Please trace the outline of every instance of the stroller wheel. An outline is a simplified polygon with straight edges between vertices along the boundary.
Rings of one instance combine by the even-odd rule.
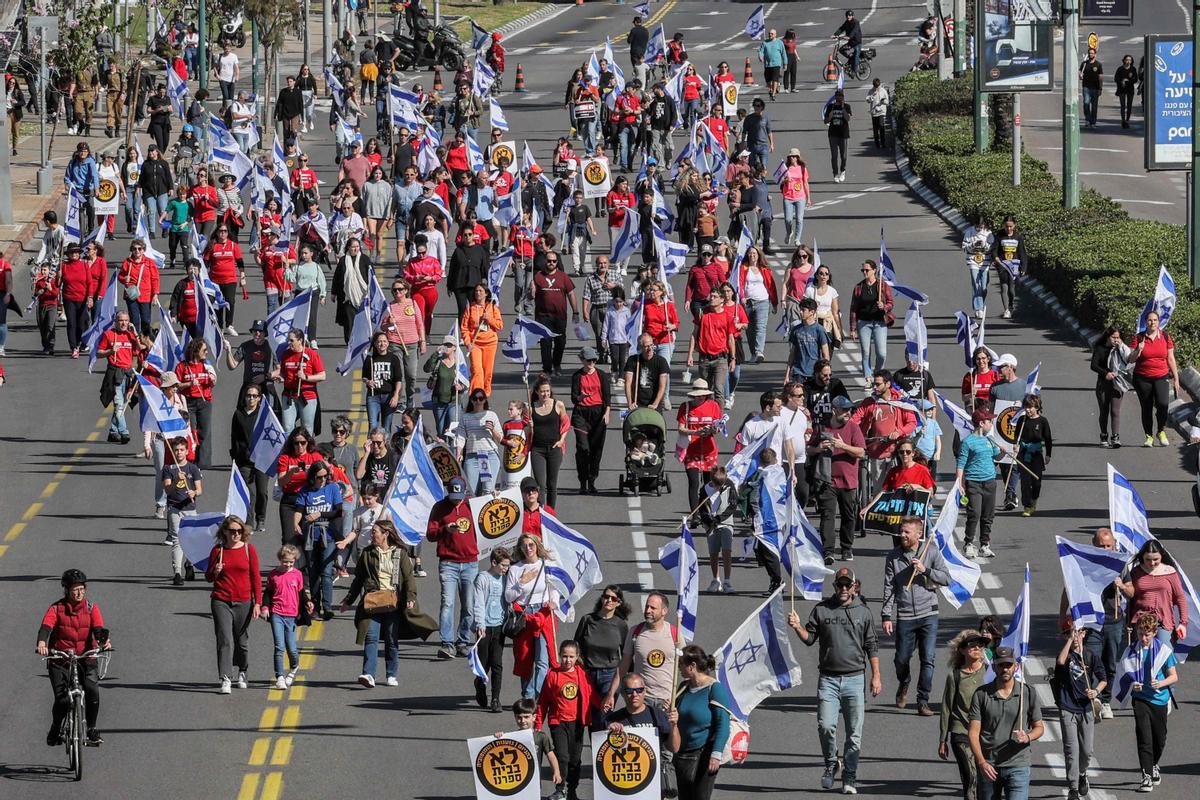
[[[670,494],[672,491],[671,484],[669,478],[664,476],[662,480],[663,485],[667,494]]]

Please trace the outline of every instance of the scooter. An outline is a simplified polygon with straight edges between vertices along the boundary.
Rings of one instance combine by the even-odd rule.
[[[422,35],[418,46],[418,41],[409,36],[401,35],[395,36],[394,40],[399,52],[396,57],[396,64],[398,69],[405,71],[415,68],[440,66],[451,72],[457,72],[466,60],[461,40],[456,32],[449,26],[444,24],[432,27],[432,35],[428,40]],[[422,34],[425,29],[419,28]]]
[[[246,38],[244,28],[244,19],[242,11],[235,11],[232,16],[221,23],[221,32],[218,37],[218,43],[223,46],[228,43],[237,48],[245,47]]]

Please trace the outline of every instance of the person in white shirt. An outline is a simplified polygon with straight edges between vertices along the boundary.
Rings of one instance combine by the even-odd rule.
[[[247,94],[244,90],[237,93],[237,99],[232,105],[231,109],[232,123],[231,132],[243,153],[249,154],[255,114],[255,106],[247,100]]]
[[[225,44],[222,53],[217,60],[217,75],[221,88],[223,105],[228,105],[234,99],[236,82],[240,79],[240,63],[237,55],[233,53],[230,46]]]
[[[791,441],[786,434],[787,428],[781,419],[782,399],[778,391],[770,390],[760,394],[760,413],[752,416],[744,421],[738,437],[742,447],[747,447],[769,432],[770,438],[765,447],[772,449],[779,455],[781,463],[791,463],[794,458]]]
[[[806,471],[807,445],[811,423],[809,412],[805,405],[804,385],[799,382],[792,382],[785,385],[783,393],[783,407],[779,414],[784,433],[792,449],[790,461],[784,458],[784,466],[790,466],[794,482],[796,498],[802,508],[806,506],[809,496],[809,490]]]

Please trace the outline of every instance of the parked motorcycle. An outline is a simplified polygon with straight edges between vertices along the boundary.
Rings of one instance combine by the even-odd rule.
[[[245,46],[246,40],[244,28],[244,19],[242,11],[235,11],[232,16],[221,22],[221,31],[218,37],[218,43],[222,46],[229,44],[237,49]]]
[[[394,37],[398,52],[396,59],[397,68],[404,71],[416,68],[439,66],[454,73],[461,68],[465,60],[465,54],[461,40],[456,32],[449,25],[441,24],[433,27],[428,38],[422,37],[419,43],[413,37],[402,35]]]

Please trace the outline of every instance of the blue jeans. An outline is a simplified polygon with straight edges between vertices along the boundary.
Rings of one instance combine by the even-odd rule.
[[[535,656],[534,669],[530,679],[522,681],[521,692],[523,698],[532,699],[539,695],[543,687],[549,668],[549,652],[545,637],[539,637],[534,640]]]
[[[390,433],[392,429],[392,421],[396,410],[390,406],[390,395],[367,395],[366,400],[366,408],[368,419],[368,429],[372,430],[381,426]]]
[[[806,199],[783,200],[785,221],[786,243],[798,242],[802,236]]]
[[[281,423],[286,431],[291,431],[296,425],[297,421],[310,432],[314,429],[317,406],[317,400],[303,401],[297,398],[292,398],[286,396],[282,397],[282,418]]]
[[[250,134],[246,132],[232,132],[232,135],[243,154],[249,154],[250,150]]]
[[[193,76],[197,74],[198,70],[198,49],[194,47],[189,47],[184,49],[184,58],[187,68],[189,76]]]
[[[764,166],[767,162],[769,158],[769,145],[751,146],[750,154],[750,158],[749,162],[752,167],[756,168]]]
[[[920,667],[916,697],[918,703],[928,703],[932,687],[935,665],[938,622],[938,616],[934,614],[916,619],[896,620],[896,649],[894,659],[897,681],[900,686],[907,686],[910,682],[910,671],[909,664],[914,651],[919,655]]]
[[[768,322],[771,310],[769,300],[760,300],[758,301],[746,301],[745,305],[749,323],[748,329],[750,350],[751,358],[764,353]]]
[[[432,405],[437,433],[439,437],[443,436],[450,425],[457,417],[457,407],[452,403],[441,403],[435,400]]]
[[[978,800],[1027,800],[1029,795],[1030,767],[996,767],[997,777],[995,781],[989,780],[982,771],[978,771]]]
[[[130,318],[130,323],[133,329],[138,333],[149,332],[152,324],[151,307],[151,302],[139,302],[126,299],[127,310]]]
[[[856,779],[861,743],[865,704],[865,673],[850,675],[820,675],[818,683],[818,732],[825,765],[837,764],[837,752],[838,715],[842,716],[846,724],[844,756],[844,778]]]
[[[442,560],[439,565],[439,575],[441,587],[441,596],[439,620],[441,644],[448,647],[455,645],[455,622],[456,602],[461,604],[457,638],[457,643],[469,645],[474,641],[471,613],[473,602],[473,582],[478,570],[478,562],[452,562]]]
[[[594,154],[596,145],[596,120],[584,120],[577,123],[577,129],[582,138],[585,154]]]
[[[701,100],[698,98],[694,100],[687,100],[683,101],[682,117],[686,128],[690,129],[695,119],[699,117],[701,112]]]
[[[1096,658],[1104,667],[1106,675],[1116,675],[1116,662],[1123,654],[1124,623],[1120,619],[1110,622],[1105,622],[1099,632],[1091,631],[1084,641],[1085,649],[1092,652]],[[1107,686],[1100,693],[1101,702],[1110,702],[1112,694],[1111,689]],[[1109,685],[1113,684],[1116,680],[1110,680]]]
[[[883,369],[886,361],[887,347],[887,327],[882,321],[876,322],[861,322],[856,323],[862,357],[862,370],[867,383],[871,383],[874,372]]]
[[[1085,88],[1082,89],[1083,103],[1083,109],[1086,121],[1090,125],[1095,125],[1097,121],[1098,105],[1100,98],[1101,90]]]
[[[299,659],[296,631],[296,619],[279,614],[272,614],[270,618],[274,644],[274,673],[276,677],[284,676],[284,653],[286,648],[289,668],[295,669],[298,667]]]
[[[379,641],[382,636],[385,648],[385,671],[387,677],[397,677],[399,667],[399,651],[397,634],[400,617],[399,611],[391,614],[369,615],[364,639],[363,660],[363,674],[374,676],[377,668]]]
[[[635,154],[636,146],[637,128],[630,126],[623,126],[619,132],[619,138],[620,148],[619,152],[620,160],[620,164],[628,171],[632,171],[632,161]]]
[[[129,431],[125,418],[127,398],[127,385],[125,377],[116,382],[113,404],[113,410],[110,421],[109,430],[110,434],[128,435]]]
[[[474,496],[493,491],[500,467],[500,462],[498,452],[477,454],[464,454],[463,466],[464,476],[469,490]]]
[[[161,227],[158,221],[160,216],[166,209],[169,198],[167,193],[156,195],[144,194],[143,197],[146,207],[147,214],[146,221],[146,226],[148,233],[150,239],[158,238],[155,234],[161,234]]]
[[[322,611],[330,611],[334,610],[333,593],[333,574],[337,552],[336,539],[332,531],[326,530],[323,538],[313,540],[308,566],[308,578],[315,605]]]
[[[972,287],[972,303],[973,309],[977,311],[984,308],[990,279],[990,268],[986,265],[974,266],[969,267]]]
[[[277,290],[273,292],[267,291],[266,296],[267,316],[269,317],[280,304],[280,296]]]

